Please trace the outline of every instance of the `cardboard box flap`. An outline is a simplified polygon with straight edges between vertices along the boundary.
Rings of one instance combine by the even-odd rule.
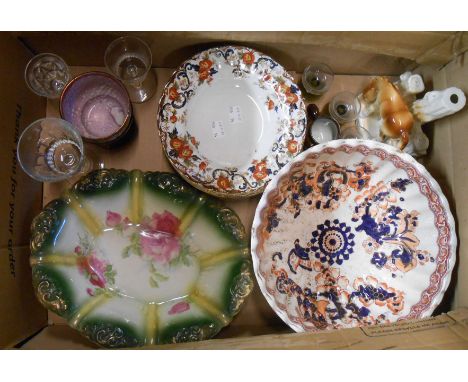
[[[0,100],[0,134],[2,145],[0,152],[0,184],[4,185],[0,202],[0,216],[2,221],[0,231],[0,347],[13,345],[36,332],[47,323],[47,315],[34,296],[31,279],[31,270],[29,266],[29,227],[33,216],[39,212],[41,207],[42,184],[32,180],[22,171],[16,158],[16,147],[19,136],[26,126],[36,119],[43,117],[45,109],[45,100],[33,94],[26,86],[24,79],[24,69],[31,55],[26,50],[14,37],[6,33],[0,33],[0,49],[3,58],[0,62]]]
[[[436,121],[431,139],[432,149],[429,168],[439,182],[451,205],[451,209],[456,221],[459,244],[457,263],[452,275],[453,280],[452,284],[456,284],[453,308],[464,307],[468,306],[468,279],[464,277],[457,277],[457,275],[465,275],[468,271],[468,213],[468,195],[466,191],[468,187],[468,164],[466,155],[468,144],[468,131],[467,127],[468,113],[468,105],[462,110],[451,116]],[[453,86],[460,88],[464,93],[468,95],[468,62],[468,52],[451,62],[441,70],[434,74],[434,90],[441,90]]]
[[[221,339],[173,345],[158,346],[150,347],[154,349],[275,349],[356,349],[464,349],[468,349],[468,309],[464,308],[435,317],[413,321],[403,321],[393,324],[362,328],[357,328],[314,333],[276,334],[239,338]],[[90,343],[70,327],[62,325],[55,325],[46,328],[22,347],[26,349],[93,349],[97,346]]]
[[[17,36],[36,52],[54,52],[64,58],[70,66],[104,66],[103,54],[108,44],[114,39],[123,35],[134,35],[140,37],[149,44],[153,54],[153,66],[161,68],[175,67],[194,54],[208,47],[230,44],[250,46],[264,52],[277,60],[290,70],[300,71],[311,62],[324,62],[330,65],[337,74],[374,74],[397,75],[401,73],[410,65],[414,65],[413,59],[429,48],[448,39],[454,32],[291,32],[202,32],[106,32],[16,32]],[[434,52],[432,62],[440,62],[440,58]],[[442,62],[448,62],[444,55]]]
[[[465,308],[435,317],[421,320],[409,321],[403,321],[392,324],[361,328],[346,329],[334,331],[317,333],[304,333],[260,336],[245,338],[218,340],[211,340],[203,342],[155,347],[161,349],[176,349],[180,348],[189,349],[331,349],[440,349],[468,349],[468,309]]]

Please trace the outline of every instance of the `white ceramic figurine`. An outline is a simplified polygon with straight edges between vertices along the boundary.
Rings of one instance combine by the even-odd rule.
[[[433,91],[426,93],[422,99],[413,102],[412,109],[414,115],[423,123],[431,121],[456,113],[464,107],[466,102],[466,98],[463,92],[459,88],[451,87],[441,91]]]
[[[361,103],[361,111],[358,121],[359,125],[369,133],[369,139],[390,144],[415,157],[426,155],[429,145],[429,138],[423,133],[422,124],[453,114],[464,108],[466,101],[465,94],[459,88],[451,87],[444,90],[427,92],[422,99],[416,100],[416,94],[421,93],[425,87],[421,75],[404,72],[397,82],[391,84],[383,77],[376,77],[364,90],[362,94],[358,97]],[[403,119],[399,117],[410,113],[403,113],[407,108],[413,116],[411,125],[408,118]],[[380,93],[385,94],[393,94],[393,97],[373,96]],[[404,108],[402,100],[406,104]],[[382,86],[375,86],[382,83]]]

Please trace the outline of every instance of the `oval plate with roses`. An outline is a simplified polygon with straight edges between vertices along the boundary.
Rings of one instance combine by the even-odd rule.
[[[219,197],[232,198],[248,197],[262,192],[269,180],[301,151],[305,137],[306,121],[305,107],[298,87],[283,67],[270,57],[252,49],[244,47],[227,46],[206,50],[185,61],[172,76],[165,88],[159,104],[158,127],[164,150],[173,167],[190,183],[205,192]]]
[[[212,337],[236,315],[253,286],[248,246],[243,225],[234,212],[213,199],[192,188],[175,175],[167,173],[115,170],[97,170],[84,177],[60,198],[50,202],[32,223],[31,258],[34,285],[38,299],[44,306],[67,320],[70,326],[78,330],[90,340],[104,347],[119,348],[201,340]]]

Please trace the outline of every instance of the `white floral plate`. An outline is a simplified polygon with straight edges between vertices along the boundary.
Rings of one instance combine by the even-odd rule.
[[[284,68],[271,58],[255,50],[243,47],[228,46],[204,51],[185,61],[173,75],[165,88],[159,104],[158,127],[164,150],[173,167],[190,183],[201,190],[216,196],[238,198],[259,194],[271,178],[302,149],[305,136],[306,117],[305,108],[300,91]]]
[[[252,230],[251,246],[255,273],[262,291],[275,312],[295,331],[311,331],[352,327],[426,317],[430,315],[441,300],[450,280],[455,261],[456,238],[454,221],[447,202],[438,185],[423,166],[410,157],[385,144],[359,140],[339,140],[316,146],[299,155],[293,162],[283,168],[267,187],[257,208]]]
[[[253,287],[248,246],[243,225],[234,212],[189,186],[176,175],[167,173],[114,170],[98,170],[87,175],[62,197],[51,202],[32,222],[31,261],[34,287],[39,301],[47,308],[65,318],[70,325],[94,342],[104,347],[117,348],[209,339],[232,320]]]

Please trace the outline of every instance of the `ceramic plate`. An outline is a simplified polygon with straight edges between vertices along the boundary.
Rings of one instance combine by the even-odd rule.
[[[268,185],[257,208],[252,230],[252,253],[257,280],[265,296],[278,315],[295,331],[310,331],[345,328],[427,317],[440,302],[448,286],[455,261],[456,239],[454,221],[447,202],[438,185],[428,172],[410,156],[397,151],[390,146],[369,141],[349,140],[338,140],[309,149],[280,171],[277,177]]]
[[[166,173],[114,170],[98,170],[81,179],[65,196],[50,203],[32,222],[31,263],[33,271],[33,283],[40,302],[47,308],[63,317],[90,340],[104,347],[133,347],[146,345],[200,340],[210,338],[231,321],[252,289],[249,253],[243,226],[234,212],[190,187],[175,175]]]
[[[165,87],[159,106],[159,132],[165,152],[174,168],[194,186],[208,193],[221,197],[245,197],[260,193],[271,178],[302,149],[305,134],[306,114],[300,91],[284,68],[271,58],[253,49],[229,46],[206,50],[196,55],[182,64]]]

